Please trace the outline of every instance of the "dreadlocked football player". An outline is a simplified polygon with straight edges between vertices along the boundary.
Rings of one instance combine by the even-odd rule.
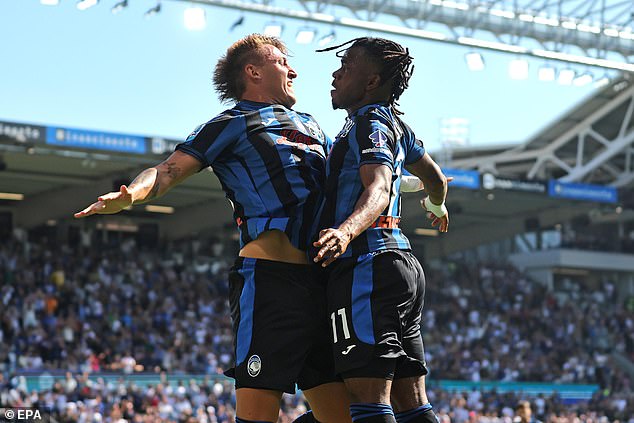
[[[448,213],[444,203],[447,190],[447,180],[410,128],[401,120],[396,101],[406,89],[413,70],[412,59],[408,50],[391,40],[362,37],[322,51],[340,49],[341,67],[334,72],[331,95],[333,108],[347,110],[347,121],[335,141],[327,162],[327,176],[324,201],[320,209],[319,234],[313,245],[317,250],[314,260],[329,268],[328,309],[332,331],[336,371],[343,377],[352,401],[350,408],[353,421],[358,423],[415,422],[435,423],[437,419],[426,396],[424,378],[427,373],[420,326],[424,299],[425,279],[421,265],[411,252],[409,241],[399,229],[400,211],[400,187],[404,167],[422,180],[428,196],[422,202],[434,226],[444,233],[448,228]]]

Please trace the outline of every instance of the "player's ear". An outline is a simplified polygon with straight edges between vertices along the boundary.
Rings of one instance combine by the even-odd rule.
[[[244,68],[245,73],[247,77],[247,78],[254,79],[261,79],[262,75],[261,74],[260,69],[257,65],[253,64],[247,64]]]
[[[378,73],[374,73],[369,75],[368,80],[366,86],[368,90],[373,90],[379,88],[381,85],[381,78],[379,74]]]

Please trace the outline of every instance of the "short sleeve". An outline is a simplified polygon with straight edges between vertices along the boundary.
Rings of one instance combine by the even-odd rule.
[[[403,123],[404,135],[405,158],[404,162],[407,166],[407,164],[415,163],[423,157],[426,151],[422,140],[416,138],[415,134],[407,125]]]
[[[424,155],[426,151],[422,140],[420,140],[412,136],[412,141],[408,143],[408,147],[406,153],[405,160],[405,164],[409,164],[414,163],[421,159]]]
[[[203,167],[212,166],[214,162],[218,159],[222,152],[232,147],[239,138],[243,127],[242,120],[238,118],[224,115],[220,115],[212,120],[199,126],[187,137],[186,141],[177,145],[174,150],[182,151],[196,158],[202,163]]]
[[[372,113],[368,113],[357,117],[354,125],[350,133],[350,148],[354,149],[360,165],[369,164],[384,164],[394,170],[395,135],[393,131],[385,124],[380,120],[378,116]]]

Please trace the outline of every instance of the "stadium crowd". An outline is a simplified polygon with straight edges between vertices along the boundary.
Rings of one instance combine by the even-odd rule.
[[[565,383],[595,383],[613,391],[633,391],[634,383],[623,374],[615,371],[612,354],[616,352],[634,361],[634,304],[630,301],[618,301],[615,285],[606,279],[599,290],[588,290],[570,280],[562,282],[557,290],[550,291],[543,285],[531,282],[510,265],[490,265],[469,266],[459,263],[448,263],[428,275],[427,305],[424,318],[426,351],[435,373],[445,379],[521,381],[538,381]]]
[[[89,378],[87,374],[68,374],[56,380],[49,389],[28,392],[23,377],[14,377],[8,380],[0,379],[0,404],[5,407],[33,407],[56,416],[60,422],[99,423],[105,422],[120,423],[128,422],[161,423],[230,423],[235,419],[234,398],[231,381],[215,382],[210,378],[203,381],[169,382],[162,373],[160,384],[142,386],[120,380],[106,382],[103,378]],[[516,422],[516,408],[522,397],[515,393],[500,393],[493,391],[448,392],[432,386],[429,391],[430,397],[441,423],[507,423]],[[604,423],[613,422],[634,423],[631,400],[625,395],[610,395],[598,393],[589,401],[572,405],[566,404],[556,395],[539,395],[531,400],[533,416],[546,423]],[[307,409],[300,392],[295,395],[284,395],[278,423],[290,423]]]
[[[85,233],[71,244],[50,238],[28,239],[24,231],[17,230],[11,240],[0,243],[0,370],[0,404],[13,406],[37,404],[52,408],[69,421],[124,421],[233,422],[233,394],[230,383],[212,381],[232,360],[232,340],[227,299],[226,270],[231,266],[236,246],[230,241],[192,239],[163,243],[153,248],[137,245],[133,236],[102,237],[103,233]],[[600,289],[588,290],[570,281],[553,291],[529,281],[514,269],[500,264],[476,265],[454,262],[428,270],[424,327],[425,345],[430,368],[430,398],[443,422],[511,421],[518,395],[482,391],[448,392],[433,386],[434,379],[564,382],[598,384],[601,388],[591,401],[568,406],[557,396],[532,398],[535,417],[548,422],[634,421],[634,384],[613,362],[615,352],[634,361],[634,304],[618,300],[614,284],[604,281]],[[202,374],[210,376],[209,382],[174,385],[163,383],[147,387],[89,379],[87,375],[105,372],[135,373]],[[19,375],[53,372],[60,369],[69,373],[59,375],[50,389],[29,393]],[[290,421],[305,409],[301,396],[287,396],[279,421]],[[587,420],[574,420],[571,413]]]

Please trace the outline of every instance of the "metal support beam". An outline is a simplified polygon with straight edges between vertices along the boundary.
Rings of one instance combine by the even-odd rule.
[[[571,111],[568,116],[554,123],[556,130],[551,140],[548,129],[522,145],[494,155],[468,158],[454,161],[450,166],[461,168],[486,169],[495,173],[504,172],[521,173],[523,168],[528,179],[557,177],[563,181],[579,181],[600,183],[621,187],[631,183],[632,164],[634,140],[634,128],[631,124],[634,117],[634,85],[626,79],[608,87],[593,100],[592,106],[579,105],[578,110],[584,110],[583,114],[575,110]]]
[[[297,8],[284,8],[253,0],[187,0],[188,3],[197,3],[295,19],[305,22],[313,22],[376,31],[470,47],[529,56],[544,59],[634,73],[634,64],[628,63],[628,57],[634,55],[634,36],[630,37],[627,28],[610,26],[604,21],[598,25],[590,25],[571,17],[562,16],[546,18],[538,15],[534,7],[523,9],[516,4],[508,10],[485,6],[474,0],[459,2],[443,0],[416,1],[412,0],[388,0],[378,3],[374,0],[338,0],[318,1],[296,0]],[[377,20],[381,16],[396,18],[403,24],[386,24]],[[322,13],[324,3],[337,10],[338,15]],[[579,53],[563,52],[560,46],[574,46]],[[527,47],[525,42],[520,40],[532,39],[538,46]],[[429,23],[440,26],[439,30],[428,30]],[[368,12],[365,19],[359,19],[359,11]],[[484,36],[477,36],[476,31],[485,31]],[[342,16],[345,10],[350,17]]]

